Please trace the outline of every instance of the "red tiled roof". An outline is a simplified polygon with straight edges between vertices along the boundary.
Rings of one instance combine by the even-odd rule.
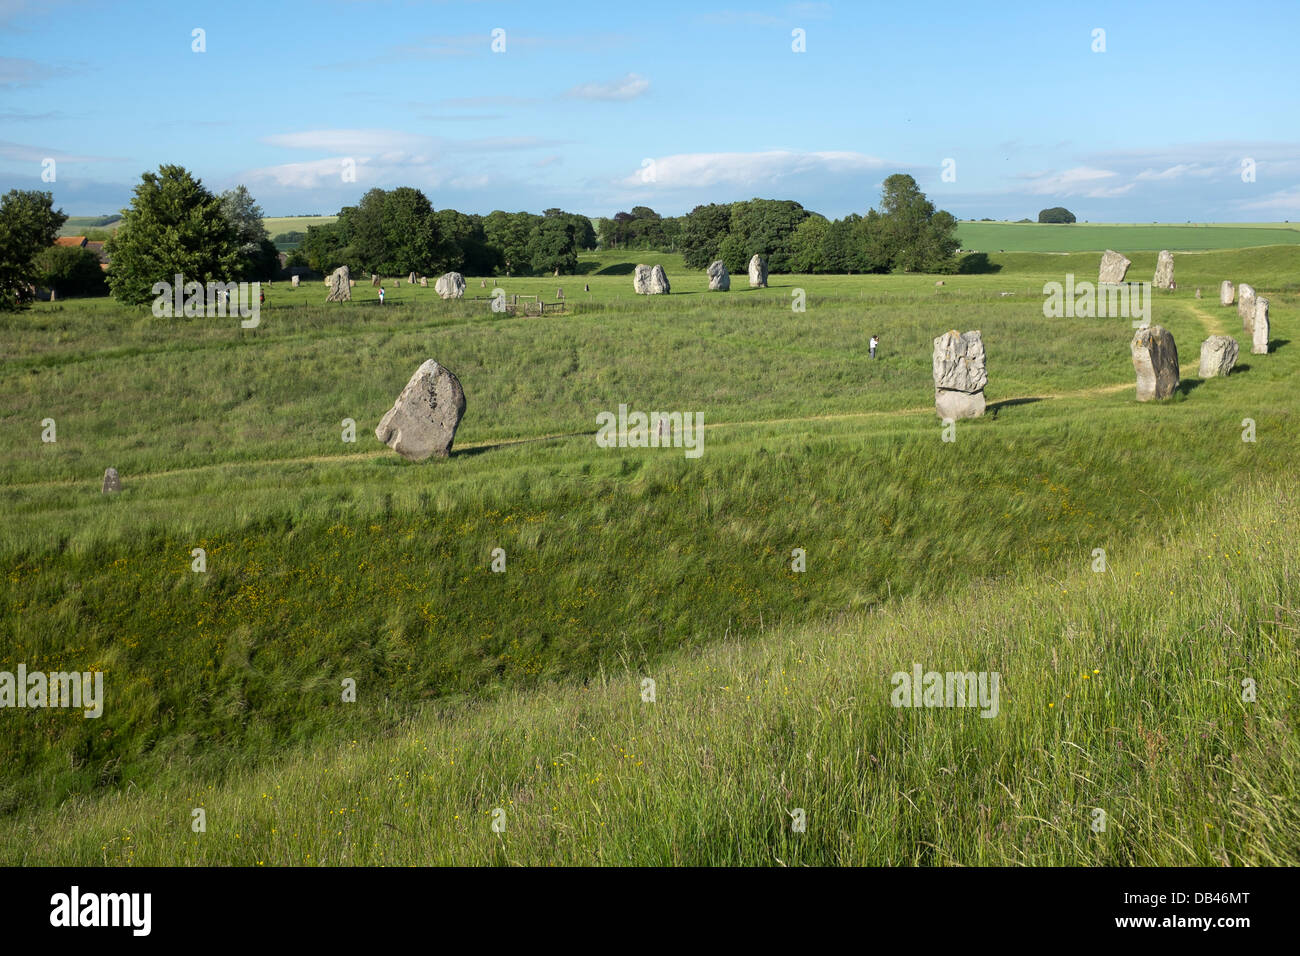
[[[69,236],[67,237],[58,237],[55,241],[55,246],[69,246],[84,247],[88,239],[84,236]]]

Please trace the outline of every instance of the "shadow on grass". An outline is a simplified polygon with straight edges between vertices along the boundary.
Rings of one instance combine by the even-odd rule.
[[[1183,396],[1187,395],[1196,388],[1203,384],[1205,380],[1198,378],[1190,378],[1186,379],[1182,379],[1177,387],[1177,392]]]
[[[1289,344],[1290,340],[1282,339],[1274,339],[1269,342],[1268,348],[1270,353],[1274,352]]]
[[[1000,272],[1002,268],[1001,264],[992,263],[985,252],[974,252],[963,255],[959,263],[957,271],[958,274],[988,274]]]
[[[509,439],[491,443],[459,448],[452,447],[450,458],[468,457],[513,446],[561,440],[571,438],[593,436],[597,434],[596,430],[586,431],[553,435],[535,438],[515,439]]]
[[[595,275],[618,276],[632,275],[635,271],[636,263],[629,262],[625,263],[617,263],[609,265],[602,269],[594,273]]]
[[[986,411],[996,420],[1000,411],[1004,408],[1035,403],[1045,400],[1037,397],[1023,397],[1025,398],[1008,399],[993,403],[987,406]]]

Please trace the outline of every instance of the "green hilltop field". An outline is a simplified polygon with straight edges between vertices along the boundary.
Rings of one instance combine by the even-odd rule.
[[[359,279],[352,303],[327,305],[321,281],[271,285],[256,329],[232,319],[164,319],[102,299],[46,303],[0,319],[4,511],[0,532],[0,669],[104,670],[104,716],[0,709],[0,863],[34,865],[595,864],[1300,865],[1300,497],[1297,493],[1300,248],[1269,228],[1270,242],[1175,256],[1177,291],[1156,293],[1151,318],[1176,336],[1184,380],[1172,400],[1136,403],[1128,318],[1044,319],[1044,282],[1096,278],[1098,252],[994,251],[981,275],[771,276],[770,287],[710,294],[704,274],[663,253],[584,255],[578,276],[498,279],[509,295],[538,295],[549,304],[544,316],[501,315],[488,308],[493,280],[470,276],[463,301],[387,279],[385,304]],[[469,403],[450,459],[409,464],[378,442],[373,429],[419,363],[431,357],[457,373]],[[981,329],[988,355],[990,411],[945,439],[933,409],[931,342],[947,329]],[[891,674],[922,668],[1000,673],[1000,712],[892,707]],[[596,415],[619,408],[703,413],[705,449],[598,447]],[[1235,309],[1217,304],[1223,278],[1248,282],[1271,301],[1270,353],[1253,356]],[[1213,332],[1235,335],[1243,351],[1230,377],[1201,381],[1198,344]],[[673,294],[635,296],[630,271],[638,261],[664,264]],[[1103,241],[1132,258],[1131,279],[1149,279],[1162,243]],[[105,467],[121,472],[120,494],[99,493]],[[206,572],[192,571],[192,549],[206,551]]]

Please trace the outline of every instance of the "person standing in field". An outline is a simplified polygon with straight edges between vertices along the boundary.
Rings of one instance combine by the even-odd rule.
[[[379,302],[381,306],[384,304],[385,292],[384,287],[380,286],[378,295],[379,297]]]
[[[869,350],[870,358],[874,360],[875,359],[879,343],[879,335],[873,334],[869,341]]]

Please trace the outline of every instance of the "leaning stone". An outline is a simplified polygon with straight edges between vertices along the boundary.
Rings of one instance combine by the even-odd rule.
[[[1255,310],[1255,303],[1256,293],[1252,286],[1242,282],[1238,287],[1237,303],[1238,313],[1243,325],[1243,332],[1252,333]]]
[[[757,254],[752,256],[748,266],[749,284],[751,288],[758,288],[767,287],[768,273],[767,262]]]
[[[707,268],[708,286],[710,291],[729,291],[730,285],[730,276],[722,259],[711,262]]]
[[[1131,261],[1118,252],[1107,249],[1102,256],[1099,272],[1099,284],[1118,284],[1123,283]]]
[[[101,492],[104,494],[115,493],[121,491],[121,485],[118,471],[113,466],[106,469],[103,478]]]
[[[1269,318],[1269,300],[1265,297],[1256,297],[1252,327],[1252,354],[1267,354],[1269,350],[1270,325]]]
[[[1234,366],[1239,353],[1239,346],[1235,339],[1226,335],[1212,335],[1202,343],[1200,356],[1199,375],[1203,379],[1228,375]]]
[[[446,299],[463,297],[466,286],[463,276],[457,272],[448,272],[439,278],[435,284],[435,289],[441,298]]]
[[[1169,289],[1175,288],[1173,254],[1168,250],[1162,250],[1159,254],[1153,284],[1154,288]]]
[[[348,266],[344,265],[334,270],[327,282],[329,289],[326,302],[336,302],[351,301],[351,283]]]
[[[414,285],[416,281],[416,275],[413,271],[408,274],[408,284]]]
[[[562,300],[565,298],[563,288],[557,288],[556,297],[557,300]]]
[[[638,264],[634,272],[634,290],[639,294],[653,295],[658,294],[668,294],[670,290],[670,285],[665,272],[661,265],[657,264],[653,266]]]
[[[1233,304],[1234,300],[1234,288],[1233,283],[1229,280],[1223,280],[1220,289],[1220,302],[1221,306],[1228,306]]]
[[[445,458],[449,455],[457,428],[466,408],[464,392],[456,376],[431,358],[424,362],[415,372],[392,407],[384,416],[375,431],[379,440],[409,460],[418,461],[433,456]]]
[[[1180,382],[1177,350],[1172,334],[1161,326],[1156,325],[1138,330],[1131,343],[1131,353],[1136,375],[1136,393],[1138,402],[1169,398],[1176,390]]]

